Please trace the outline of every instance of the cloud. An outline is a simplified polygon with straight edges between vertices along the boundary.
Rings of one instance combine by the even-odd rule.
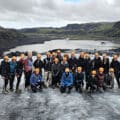
[[[120,0],[81,0],[78,2],[72,0],[72,2],[66,2],[66,0],[23,0],[19,1],[15,0],[0,0],[0,9],[1,7],[0,14],[0,24],[1,26],[19,28],[26,27],[30,27],[49,26],[63,26],[69,23],[76,23],[74,22],[81,23],[91,22],[110,21],[116,21],[120,20],[120,13],[119,15],[120,7]]]

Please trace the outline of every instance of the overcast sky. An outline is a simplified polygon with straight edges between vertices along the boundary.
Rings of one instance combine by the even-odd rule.
[[[35,27],[47,27],[45,26],[52,27],[56,27],[63,26],[70,23],[83,23],[90,22],[113,21],[119,21],[120,19],[120,0],[0,0],[0,25],[4,27],[15,28]]]

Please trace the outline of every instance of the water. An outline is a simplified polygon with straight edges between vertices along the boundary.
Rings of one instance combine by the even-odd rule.
[[[82,94],[76,93],[74,89],[73,89],[71,94],[61,94],[58,88],[54,90],[50,88],[48,89],[44,89],[42,93],[38,93],[34,94],[30,92],[25,91],[24,88],[24,76],[22,76],[21,86],[22,90],[22,94],[9,93],[7,96],[1,93],[2,89],[3,81],[0,77],[1,82],[0,87],[0,120],[120,120],[120,91],[117,87],[117,84],[113,90],[109,90],[104,93],[98,93],[92,94],[84,93]],[[78,41],[56,40],[52,40],[54,41],[45,42],[44,44],[28,45],[18,47],[10,50],[9,52],[20,51],[30,51],[45,52],[49,50],[62,48],[60,49],[88,49],[93,50],[95,49],[100,50],[98,49],[107,50],[117,48],[120,46],[118,45],[107,41],[105,45],[101,45],[101,42],[97,41]],[[15,82],[16,84],[16,79]]]
[[[43,44],[38,44],[28,45],[20,46],[10,50],[9,52],[21,51],[22,52],[31,51],[35,51],[43,53],[44,52],[55,49],[72,49],[70,50],[78,49],[82,49],[95,50],[93,49],[100,50],[106,50],[119,48],[120,45],[118,44],[113,43],[108,41],[102,41],[105,42],[104,46],[103,44],[102,46],[101,41],[87,40],[53,40],[51,41],[47,41]]]

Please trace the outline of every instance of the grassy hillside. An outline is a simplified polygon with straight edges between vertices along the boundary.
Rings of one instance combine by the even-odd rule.
[[[25,38],[26,38],[25,35],[24,35],[18,31],[14,29],[6,29],[2,27],[0,27],[0,55],[4,52],[2,51],[8,50],[8,49],[16,46],[17,45],[23,44],[22,43]]]
[[[103,22],[104,23],[96,23],[78,24],[68,24],[67,26],[59,28],[54,28],[50,27],[46,28],[33,28],[16,30],[14,29],[6,29],[2,27],[0,27],[0,56],[3,52],[4,51],[19,45],[29,44],[36,43],[42,43],[45,41],[53,39],[61,39],[65,38],[76,39],[80,40],[80,39],[84,40],[85,39],[104,40],[114,40],[118,42],[120,39],[120,22],[107,23]]]
[[[60,28],[37,28],[25,29],[19,30],[23,33],[28,36],[46,36],[52,39],[57,38],[65,38],[69,37],[71,39],[102,39],[109,40],[107,39],[116,40],[114,39],[119,40],[120,38],[119,39],[120,35],[120,27],[117,26],[120,26],[120,23],[119,22],[113,23],[108,23],[102,22],[104,23],[95,23],[79,24],[68,24],[67,26]]]

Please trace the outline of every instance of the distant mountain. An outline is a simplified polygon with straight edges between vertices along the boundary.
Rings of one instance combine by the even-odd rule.
[[[94,23],[78,24],[68,24],[67,26],[59,28],[38,28],[22,29],[20,30],[21,32],[27,35],[43,35],[43,36],[45,35],[49,37],[54,36],[52,37],[56,36],[64,38],[68,37],[72,39],[119,39],[120,35],[120,22],[113,22],[111,23],[104,22],[100,23]]]
[[[86,39],[103,40],[114,40],[119,41],[120,39],[120,22],[114,22],[110,23],[106,22],[101,22],[103,23],[95,23],[77,24],[68,24],[67,26],[59,28],[46,27],[34,28],[27,28],[18,30],[12,29],[6,29],[2,27],[0,27],[0,54],[2,54],[2,52],[16,46],[20,45],[36,43],[41,43],[48,40],[55,39],[61,39],[65,38],[76,39],[80,40],[81,39]]]
[[[1,55],[3,51],[8,50],[8,49],[16,46],[17,45],[23,44],[22,43],[23,39],[27,38],[24,36],[26,35],[24,35],[18,31],[14,29],[6,29],[2,27],[0,27],[0,55]]]
[[[112,28],[105,32],[105,35],[112,37],[120,37],[120,22],[116,22],[113,26]]]

